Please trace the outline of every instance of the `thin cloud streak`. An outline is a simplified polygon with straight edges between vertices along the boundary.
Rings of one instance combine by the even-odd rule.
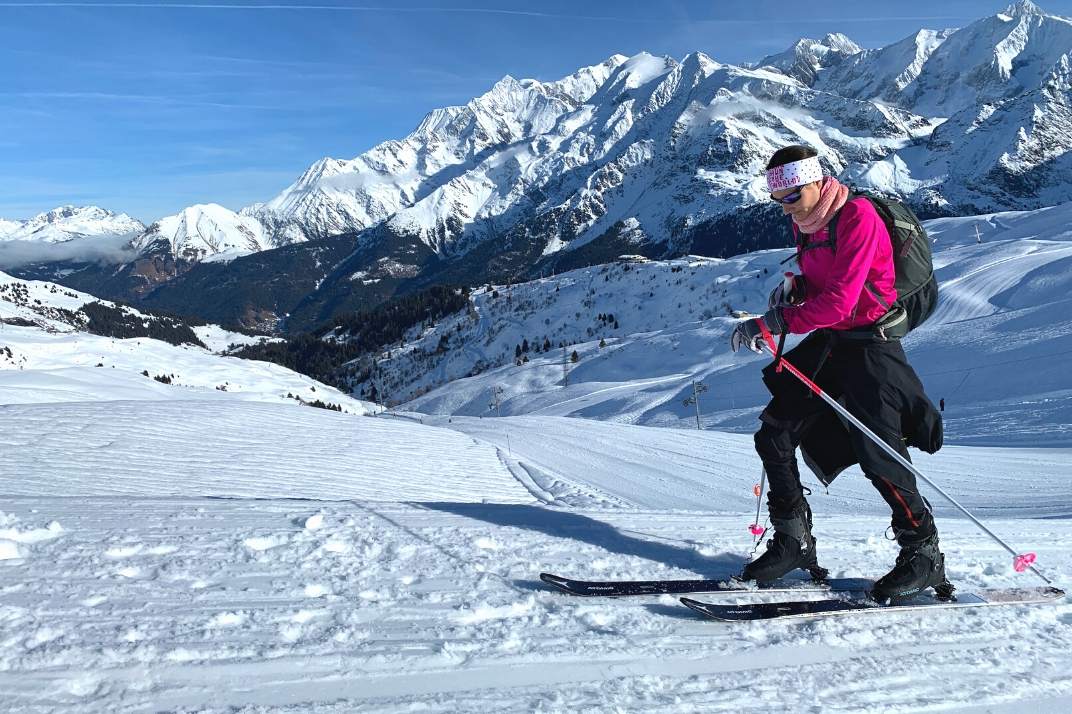
[[[959,16],[871,17],[865,18],[797,18],[782,20],[767,18],[753,20],[636,18],[560,14],[486,8],[453,8],[431,7],[396,8],[365,6],[268,4],[254,5],[178,3],[151,4],[145,3],[98,3],[46,2],[42,3],[0,3],[0,8],[81,8],[251,10],[411,13],[453,13],[486,14],[543,18],[650,24],[769,25],[789,25],[839,22],[866,23],[901,21],[965,20],[974,18]]]
[[[284,110],[289,107],[264,105],[251,105],[183,100],[172,97],[145,95],[131,95],[91,92],[21,92],[17,93],[0,93],[0,96],[30,98],[64,99],[85,100],[125,101],[142,103],[188,106],[203,106],[236,109]]]

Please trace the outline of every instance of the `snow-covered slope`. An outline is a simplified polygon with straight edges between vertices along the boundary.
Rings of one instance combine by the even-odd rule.
[[[498,411],[504,415],[553,414],[656,426],[695,427],[695,410],[682,405],[696,379],[711,389],[700,397],[703,426],[750,433],[768,396],[759,378],[763,357],[730,353],[727,342],[735,320],[729,312],[763,312],[768,293],[780,279],[787,250],[776,250],[724,260],[700,258],[586,269],[518,285],[474,292],[473,311],[412,334],[371,361],[355,367],[358,391],[375,387],[382,400],[411,400],[405,407],[433,416],[491,416],[494,388],[502,388]],[[947,398],[946,429],[949,443],[1072,445],[1072,371],[1048,368],[1072,347],[1072,325],[1069,310],[1072,287],[1072,204],[1049,209],[929,221],[942,295],[935,316],[905,341],[909,356],[933,400]],[[570,387],[563,389],[563,340]],[[1036,380],[1036,369],[1047,369],[1047,379]]]
[[[146,254],[163,252],[188,261],[204,261],[227,260],[276,246],[265,235],[263,226],[255,219],[237,214],[216,204],[192,206],[175,215],[164,218],[156,222],[134,241],[134,247],[139,253]]]
[[[371,413],[372,405],[365,405],[328,386],[273,364],[218,355],[234,345],[255,339],[210,325],[193,328],[207,349],[189,344],[177,346],[151,338],[112,339],[83,331],[87,317],[78,310],[97,298],[48,282],[19,280],[0,272],[0,405],[78,401],[203,401],[225,405],[247,400],[299,406],[301,401],[337,404],[353,414]],[[130,307],[122,310],[141,319],[150,319]]]
[[[71,206],[63,206],[25,221],[0,220],[0,241],[39,241],[53,243],[61,243],[88,236],[115,235],[119,236],[141,234],[145,229],[145,225],[125,214],[119,214],[94,206],[79,207]]]

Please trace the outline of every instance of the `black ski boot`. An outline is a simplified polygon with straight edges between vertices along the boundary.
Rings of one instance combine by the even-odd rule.
[[[775,532],[773,537],[767,541],[767,550],[757,559],[745,565],[741,580],[774,581],[797,568],[808,570],[815,580],[824,580],[828,574],[827,570],[818,566],[816,552],[816,541],[811,534],[812,520],[810,508],[806,502],[800,508],[789,514],[772,511],[770,517]]]
[[[944,556],[940,551],[937,531],[932,520],[927,526],[917,531],[899,531],[897,539],[902,548],[893,569],[877,581],[871,594],[875,601],[885,604],[911,600],[929,587],[934,587],[938,600],[955,600],[953,594],[954,586],[945,579]]]

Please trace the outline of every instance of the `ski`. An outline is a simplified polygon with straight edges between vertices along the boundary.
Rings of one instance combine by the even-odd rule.
[[[873,587],[875,581],[867,579],[794,580],[785,579],[758,584],[754,582],[746,582],[733,579],[662,580],[646,581],[584,581],[565,578],[548,573],[541,573],[540,580],[569,594],[588,597],[600,596],[609,597],[699,593],[728,593],[771,592],[813,590],[821,592],[865,592]]]
[[[1021,588],[985,590],[977,593],[958,593],[954,600],[941,600],[933,595],[924,595],[903,603],[883,605],[865,598],[827,598],[811,601],[765,603],[730,605],[706,603],[683,597],[680,601],[692,610],[721,621],[732,622],[795,618],[810,618],[864,612],[901,612],[922,609],[953,609],[1049,603],[1065,596],[1064,591],[1053,587],[1030,587]]]

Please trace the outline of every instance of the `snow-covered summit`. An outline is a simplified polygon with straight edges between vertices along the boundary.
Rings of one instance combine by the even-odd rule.
[[[826,35],[823,40],[801,39],[793,47],[782,53],[766,57],[758,63],[749,63],[743,66],[752,68],[761,67],[774,68],[785,74],[793,77],[809,87],[815,84],[819,71],[835,66],[847,57],[860,53],[862,49],[840,32]]]
[[[353,160],[325,158],[312,165],[297,181],[269,202],[242,210],[242,215],[259,219],[268,229],[269,237],[279,243],[359,231],[423,200],[436,189],[457,179],[461,192],[467,192],[465,170],[499,147],[553,132],[559,117],[588,101],[627,58],[617,54],[599,65],[582,68],[568,78],[548,83],[504,77],[486,93],[463,106],[446,107],[429,112],[410,136],[400,141],[388,140]]]
[[[217,204],[194,205],[175,215],[164,218],[154,224],[134,241],[134,247],[139,253],[166,252],[177,258],[193,261],[226,260],[273,247],[265,238],[263,226],[254,218],[237,214]]]
[[[889,47],[860,52],[820,76],[815,88],[864,99],[879,99],[927,117],[947,117],[982,104],[1009,100],[1043,86],[1056,66],[1072,51],[1072,19],[1046,13],[1028,0],[1005,7],[1002,13],[981,19],[962,29],[939,32],[923,32]]]
[[[135,235],[145,231],[145,225],[124,213],[120,214],[95,206],[78,207],[67,205],[40,214],[31,219],[24,221],[0,220],[0,240],[36,241],[54,243],[62,243],[88,236],[113,235]]]

